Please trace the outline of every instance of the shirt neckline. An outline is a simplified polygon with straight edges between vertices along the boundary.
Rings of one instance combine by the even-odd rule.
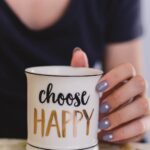
[[[2,7],[4,7],[7,12],[10,16],[11,18],[14,22],[14,24],[22,30],[24,30],[26,32],[34,34],[40,34],[47,33],[52,30],[53,30],[58,27],[59,27],[65,23],[70,15],[72,14],[74,7],[75,9],[74,4],[76,0],[71,0],[71,1],[68,6],[68,7],[65,11],[61,18],[53,24],[51,26],[38,30],[31,29],[26,26],[19,18],[15,13],[10,7],[4,0],[2,0],[1,5],[2,3]]]

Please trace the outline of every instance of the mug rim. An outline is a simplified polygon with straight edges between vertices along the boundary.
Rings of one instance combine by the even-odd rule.
[[[80,67],[64,66],[56,66],[52,65],[54,66],[39,66],[29,67],[25,69],[25,73],[28,74],[36,75],[41,76],[45,76],[60,77],[86,77],[99,76],[103,75],[103,71],[99,69],[93,68],[84,67]],[[37,70],[40,68],[44,68],[42,69],[47,68],[52,68],[50,69],[54,68],[52,69],[60,68],[66,70],[64,69],[68,69],[72,70],[70,69],[76,70],[74,69],[79,70],[84,69],[86,71],[92,72],[92,74],[88,73],[90,74],[86,73],[83,73],[83,75],[71,74],[72,75],[66,74],[62,74],[64,75],[53,73],[55,74],[47,73],[42,73],[39,71]]]

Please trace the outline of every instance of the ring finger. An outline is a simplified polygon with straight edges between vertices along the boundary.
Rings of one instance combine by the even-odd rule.
[[[125,107],[114,112],[110,114],[100,121],[99,125],[100,129],[105,130],[111,130],[121,125],[126,123],[143,116],[149,113],[150,107],[149,107],[150,105],[148,99],[141,97],[142,98],[138,98],[135,102],[134,100],[130,105],[126,105]]]

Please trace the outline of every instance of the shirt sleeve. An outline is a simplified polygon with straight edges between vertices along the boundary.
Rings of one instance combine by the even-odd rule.
[[[142,35],[142,31],[141,12],[141,1],[139,0],[111,0],[107,8],[107,16],[106,35],[106,39],[107,43],[114,42],[121,42],[128,41],[139,37]]]

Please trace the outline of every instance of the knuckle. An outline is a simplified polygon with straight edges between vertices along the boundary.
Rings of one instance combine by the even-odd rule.
[[[145,132],[145,126],[141,120],[137,120],[136,125],[134,126],[140,135],[141,134]]]
[[[111,130],[115,128],[119,125],[120,122],[116,114],[117,113],[113,113],[109,115],[108,120],[109,120],[111,124],[109,128],[109,130]]]
[[[121,122],[119,123],[123,122],[123,118],[121,113],[119,111],[116,116],[116,118],[119,118],[117,119]]]
[[[113,70],[113,74],[112,72],[107,75],[109,76],[107,76],[109,80],[109,83],[112,84],[116,82],[120,77],[120,74],[118,72],[114,71]]]
[[[136,72],[134,66],[130,63],[125,63],[124,65],[125,67],[128,72],[129,73],[133,76],[137,75],[136,74]]]
[[[123,123],[124,121],[123,116],[122,118],[122,114],[119,110],[118,112],[114,113],[113,117],[114,123],[114,127],[116,127]]]
[[[123,128],[119,134],[120,134],[119,137],[120,135],[120,139],[124,139],[125,136],[126,138],[127,131],[124,129]]]
[[[121,93],[120,93],[116,91],[117,92],[112,93],[110,97],[110,99],[113,103],[115,100],[114,106],[115,104],[117,108],[118,104],[119,106],[121,102],[120,101],[122,100],[122,96]]]
[[[126,133],[124,129],[122,129],[120,130],[114,131],[113,134],[115,141],[116,142],[121,142],[126,136],[127,131]],[[121,132],[120,133],[120,131],[121,131]]]
[[[141,100],[140,107],[142,107],[143,113],[144,114],[148,113],[150,108],[149,104],[149,100],[146,98],[142,98]]]
[[[146,89],[146,84],[145,80],[141,75],[137,75],[135,78],[137,85],[138,83],[138,89],[139,87],[142,91]]]

